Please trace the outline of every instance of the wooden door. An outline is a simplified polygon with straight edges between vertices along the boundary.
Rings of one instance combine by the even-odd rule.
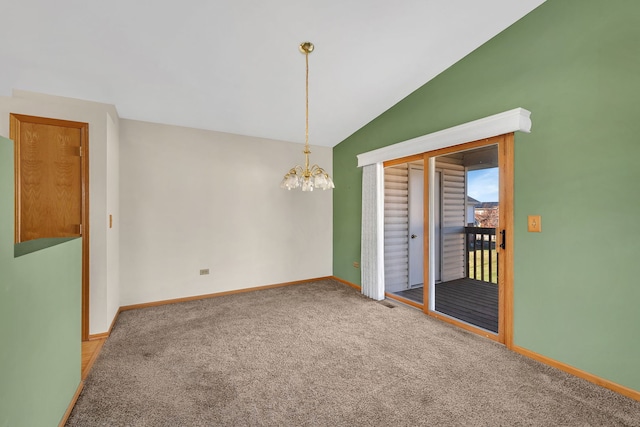
[[[70,237],[83,237],[82,283],[83,319],[82,331],[83,339],[88,339],[88,161],[88,124],[84,123],[15,114],[10,114],[10,136],[15,142],[15,239],[16,243],[43,238]]]

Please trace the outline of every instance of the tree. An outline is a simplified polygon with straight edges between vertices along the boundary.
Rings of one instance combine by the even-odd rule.
[[[495,207],[487,208],[480,208],[475,210],[474,214],[476,223],[478,224],[478,227],[497,228],[499,223],[499,207]]]

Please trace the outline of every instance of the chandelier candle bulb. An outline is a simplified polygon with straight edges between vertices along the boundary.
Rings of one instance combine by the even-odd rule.
[[[309,73],[308,56],[314,49],[314,45],[309,42],[304,42],[300,44],[299,49],[305,55],[306,71],[305,90],[306,88],[305,121],[305,148],[303,152],[305,156],[304,168],[298,165],[290,169],[281,182],[280,187],[289,190],[299,188],[303,191],[312,191],[316,188],[320,188],[324,190],[336,188],[330,176],[322,168],[317,165],[309,166],[309,154],[311,153],[308,140],[309,130],[308,118],[309,114],[309,87],[308,83],[309,79]]]

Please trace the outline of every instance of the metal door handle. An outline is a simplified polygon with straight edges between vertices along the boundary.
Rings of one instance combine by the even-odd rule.
[[[415,239],[417,236],[418,235],[412,234],[411,237],[413,239]]]
[[[502,241],[500,245],[500,248],[504,250],[506,247],[506,230],[501,230],[500,232]]]

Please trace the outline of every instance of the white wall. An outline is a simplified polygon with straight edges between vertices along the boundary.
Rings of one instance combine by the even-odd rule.
[[[199,295],[332,275],[332,191],[318,191],[305,193],[280,189],[279,184],[285,172],[293,166],[303,162],[302,145],[250,137],[128,120],[120,120],[120,304],[126,305]],[[330,174],[332,170],[332,149],[327,147],[312,147],[311,162],[321,164]],[[210,269],[210,275],[199,276],[199,269]]]
[[[14,91],[11,97],[0,97],[0,135],[9,137],[9,114],[13,113],[89,123],[89,165],[90,169],[89,186],[90,208],[89,212],[90,242],[90,335],[107,331],[113,318],[107,309],[107,294],[118,289],[117,279],[109,283],[107,279],[107,251],[117,255],[118,250],[117,246],[109,246],[117,243],[107,241],[107,216],[106,211],[107,193],[110,193],[112,198],[118,199],[118,188],[109,187],[114,173],[108,170],[107,159],[107,147],[118,144],[118,135],[112,133],[108,141],[107,136],[108,116],[112,117],[117,128],[118,116],[114,106],[110,105],[21,91]]]

